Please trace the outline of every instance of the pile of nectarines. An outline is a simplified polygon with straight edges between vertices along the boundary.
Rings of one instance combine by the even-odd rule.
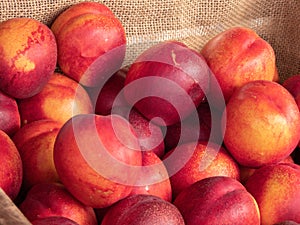
[[[163,41],[146,49],[129,65],[123,65],[126,53],[126,32],[122,24],[110,9],[100,2],[82,2],[71,6],[55,18],[50,27],[32,18],[14,18],[0,23],[0,154],[2,161],[0,165],[0,186],[32,224],[128,225],[157,224],[167,225],[232,224],[289,224],[300,223],[300,170],[298,149],[300,145],[300,75],[295,75],[284,81],[280,80],[276,64],[275,53],[271,45],[250,28],[242,27],[232,27],[211,38],[198,52],[178,40]]]

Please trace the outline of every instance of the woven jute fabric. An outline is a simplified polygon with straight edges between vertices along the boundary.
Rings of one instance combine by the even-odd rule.
[[[218,33],[230,27],[237,26],[244,26],[253,29],[262,37],[271,44],[275,51],[277,59],[277,64],[280,77],[283,80],[292,75],[300,73],[300,22],[299,18],[300,14],[300,0],[104,0],[98,1],[107,5],[122,22],[126,30],[128,46],[125,64],[129,64],[144,50],[152,45],[165,40],[178,40],[183,42],[195,50],[200,50],[205,43],[212,37]],[[38,20],[50,26],[55,18],[68,7],[82,1],[78,0],[2,0],[0,3],[0,22],[15,17],[30,17]]]
[[[22,225],[31,225],[31,224],[22,213],[16,206],[10,198],[6,195],[4,191],[0,188],[0,224],[3,225],[17,225],[15,224]]]

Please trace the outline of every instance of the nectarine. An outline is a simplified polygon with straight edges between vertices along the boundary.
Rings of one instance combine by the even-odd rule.
[[[15,99],[7,95],[0,91],[0,130],[2,130],[8,134],[10,136],[11,136],[20,128],[21,124],[20,115],[17,103]]]
[[[47,119],[35,121],[25,125],[21,128],[16,133],[12,138],[15,144],[19,151],[22,160],[23,166],[23,174],[22,191],[27,191],[32,186],[39,183],[48,182],[58,182],[59,178],[54,165],[53,155],[54,143],[57,135],[62,125],[60,123],[50,120]]]
[[[1,159],[0,168],[0,186],[7,195],[13,200],[16,198],[19,193],[21,187],[23,171],[21,158],[19,153],[15,145],[11,139],[4,131],[0,130],[0,155]]]
[[[147,195],[138,195],[130,196],[120,201],[112,206],[107,212],[102,221],[101,225],[109,225],[114,224],[131,225],[133,224],[138,225],[152,224],[169,225],[185,225],[184,221],[179,211],[174,205],[169,202],[162,199],[156,196]]]
[[[140,146],[142,151],[153,151],[159,158],[163,157],[165,150],[163,131],[161,127],[145,118],[142,114],[133,107],[132,108],[127,106],[128,107],[113,107],[112,113],[117,114],[122,116],[129,121],[132,126],[134,129],[139,141]]]
[[[71,15],[62,13],[61,15],[64,19],[56,18],[59,22],[54,21],[53,28],[55,30],[58,49],[58,64],[63,72],[68,76],[85,86],[92,87],[100,85],[104,85],[108,78],[121,68],[125,56],[126,46],[126,36],[124,27],[117,17],[113,16],[104,5],[99,13],[97,10],[85,9],[83,5],[78,6],[74,5],[76,12]],[[62,27],[58,26],[57,29],[55,24],[61,24]],[[81,12],[80,8],[86,12]],[[71,8],[69,8],[70,13]]]
[[[90,95],[92,100],[94,98],[96,99],[95,104],[95,113],[101,115],[108,115],[112,113],[112,108],[115,107],[123,107],[128,106],[128,104],[124,97],[122,93],[122,89],[124,88],[125,78],[126,74],[121,70],[120,70],[111,76],[103,86],[104,87],[95,87],[94,90],[91,90]],[[91,95],[95,94],[98,96],[91,96]]]
[[[259,167],[266,164],[278,162],[289,156],[298,144],[300,136],[300,116],[298,107],[292,95],[281,85],[271,81],[262,80],[258,81],[252,81],[242,86],[234,92],[227,104],[226,109],[227,114],[223,117],[227,119],[224,139],[224,143],[228,150],[232,155],[241,165],[249,167]]]
[[[39,93],[49,80],[56,67],[57,59],[57,43],[54,35],[48,26],[34,19],[22,17],[23,18],[13,18],[0,23],[0,89],[7,94],[16,98],[27,98]]]
[[[178,195],[174,201],[174,205],[179,209],[184,218],[186,225],[215,225],[224,224],[245,225],[243,224],[252,225],[260,225],[260,214],[258,206],[254,198],[246,189],[242,184],[235,179],[227,177],[216,176],[212,177],[206,178],[195,183],[185,189]]]
[[[261,213],[261,224],[266,225],[278,223],[287,220],[291,220],[300,223],[300,166],[292,163],[279,163],[277,164],[271,164],[263,166],[255,171],[252,176],[250,176],[245,185],[248,191],[253,195],[257,202]]]
[[[21,211],[29,221],[34,221],[41,218],[54,217],[64,217],[69,219],[79,224],[93,225],[97,225],[96,215],[92,207],[87,206],[78,201],[77,199],[68,192],[62,184],[58,183],[40,183],[35,185],[28,191],[24,200],[20,203],[19,207]]]
[[[162,161],[154,152],[150,151],[142,151],[142,164],[141,171],[137,179],[137,181],[132,190],[130,195],[141,194],[147,194],[157,196],[167,201],[172,202],[172,190],[168,172],[165,166]]]
[[[142,163],[142,156],[137,138],[132,127],[127,120],[120,116],[116,115],[103,116],[94,114],[84,114],[75,116],[67,121],[60,130],[55,142],[54,149],[54,161],[57,172],[61,181],[74,196],[86,205],[96,208],[100,208],[107,207],[129,195],[140,171]]]
[[[80,15],[88,13],[97,14],[102,14],[108,16],[114,16],[113,12],[105,5],[99,2],[93,2],[85,1],[78,3],[74,4],[58,15],[58,16],[54,21],[51,26],[51,30],[52,30],[55,36],[58,36],[60,32],[69,21],[74,18]]]
[[[178,146],[174,149],[168,152],[165,156],[164,163],[175,152],[181,152],[181,156],[176,157],[166,164],[169,172],[173,195],[175,197],[184,189],[196,182],[200,180],[208,177],[217,176],[227,176],[239,180],[240,178],[240,174],[238,165],[229,153],[223,147],[213,143],[203,142],[191,142],[183,144]],[[190,154],[190,158],[186,162],[182,161],[185,156]],[[180,168],[177,172],[173,172],[174,168]]]
[[[52,217],[39,218],[31,222],[32,225],[81,225],[77,223],[76,222],[65,217],[59,216],[50,216]]]
[[[167,41],[153,46],[147,49],[134,61],[126,75],[124,93],[126,99],[130,104],[135,106],[146,118],[155,122],[160,125],[170,125],[181,121],[194,111],[197,106],[204,100],[205,94],[209,91],[210,71],[202,55],[184,45],[183,43],[174,41]]]
[[[227,102],[235,89],[250,81],[257,80],[267,80],[271,81],[276,80],[277,72],[276,68],[275,55],[274,51],[271,45],[257,34],[254,30],[244,27],[232,27],[216,35],[205,44],[200,52],[206,60],[213,74],[216,78],[221,88],[226,102]],[[214,91],[214,86],[212,86],[212,94]]]
[[[78,83],[70,78],[63,75],[59,73],[53,73],[49,81],[41,91],[41,92],[29,98],[23,99],[18,102],[19,110],[21,118],[21,124],[24,125],[33,121],[44,119],[50,119],[58,122],[62,125],[69,119],[74,116],[78,114],[83,114],[92,113],[93,109],[91,101],[88,94],[84,88]]]

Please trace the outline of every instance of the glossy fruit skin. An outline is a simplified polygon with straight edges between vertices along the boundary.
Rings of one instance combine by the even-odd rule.
[[[2,159],[0,166],[0,188],[2,188],[5,193],[13,200],[15,200],[20,191],[21,186],[22,182],[23,171],[22,162],[20,155],[14,143],[11,139],[4,131],[0,130],[0,151],[1,161]]]
[[[96,99],[95,102],[95,113],[101,115],[107,115],[111,114],[114,109],[112,108],[120,107],[124,107],[129,106],[125,99],[123,95],[122,90],[124,87],[126,73],[121,70],[119,71],[109,78],[103,86],[93,88],[90,92],[91,99]]]
[[[61,31],[68,22],[70,20],[80,15],[88,13],[97,14],[101,14],[114,17],[114,15],[112,11],[105,5],[101,3],[97,2],[81,2],[71,6],[60,14],[59,15],[53,22],[51,26],[51,30],[52,30],[55,36],[58,36]]]
[[[297,75],[293,75],[288,78],[282,83],[283,87],[284,87],[296,98],[298,95],[299,97],[300,91],[300,74],[295,74]]]
[[[169,202],[162,199],[156,196],[138,194],[136,195],[130,196],[122,200],[110,208],[107,212],[102,221],[101,225],[120,224],[125,225],[136,224],[134,225],[151,224],[174,225],[184,225],[184,221],[181,214],[175,206]]]
[[[175,123],[186,117],[203,101],[205,94],[209,88],[210,75],[208,67],[203,57],[198,53],[190,49],[182,43],[174,41],[167,41],[153,46],[143,52],[130,67],[126,76],[124,94],[126,99],[130,104],[135,106],[146,118],[150,120],[154,118],[161,118],[161,120],[153,120],[160,125],[170,125]]]
[[[183,216],[186,225],[195,225],[199,224],[208,225],[220,224],[220,222],[224,224],[247,224],[260,225],[260,214],[255,200],[242,184],[235,179],[221,176],[216,176],[207,178],[206,178],[195,183],[182,191],[174,200],[174,204],[179,210]]]
[[[218,84],[221,88],[226,102],[227,103],[235,89],[250,81],[257,80],[267,80],[271,81],[276,80],[277,72],[275,58],[275,53],[271,45],[257,34],[254,30],[244,27],[232,27],[216,35],[206,43],[200,51],[206,60],[213,74],[218,81]],[[213,93],[215,87],[211,87]]]
[[[114,107],[113,112],[111,113],[120,115],[126,119],[127,119],[134,129],[139,141],[140,146],[142,151],[151,151],[155,153],[158,157],[162,158],[165,152],[165,148],[163,132],[162,128],[156,124],[146,118],[138,111],[133,107],[128,106],[125,106],[121,107]]]
[[[8,134],[10,136],[11,136],[17,131],[20,129],[21,123],[20,115],[16,99],[13,98],[7,95],[0,91],[0,130],[2,130]]]
[[[40,92],[49,80],[56,67],[57,57],[57,45],[55,37],[51,30],[44,24],[34,19],[28,18],[12,18],[1,23],[0,28],[0,89],[5,93],[15,98],[21,99],[30,97]]]
[[[175,153],[180,154],[167,164],[167,168],[169,172],[172,189],[173,197],[175,197],[182,191],[189,186],[198,181],[204,179],[208,177],[217,176],[226,176],[235,179],[240,180],[240,173],[238,165],[232,157],[225,148],[216,144],[203,141],[198,142],[191,142],[183,144],[178,146],[174,149],[170,151],[165,155],[164,160],[165,161]],[[173,168],[180,168],[176,173],[172,174]],[[189,155],[187,162],[184,162],[183,159]]]
[[[86,91],[79,83],[64,75],[60,73],[53,73],[50,79],[41,92],[29,98],[23,99],[18,101],[18,105],[21,119],[21,124],[24,125],[34,121],[45,119],[50,119],[60,123],[62,125],[68,120],[74,116],[78,114],[87,114],[93,112],[93,108],[90,97]]]
[[[300,166],[293,163],[278,163],[276,164],[271,164],[263,166],[258,169],[250,176],[245,185],[246,189],[251,193],[256,200],[261,213],[261,224],[265,225],[278,223],[287,220],[291,220],[300,223],[300,218],[299,214],[300,204],[299,200],[300,196]]]
[[[226,115],[222,118],[226,120],[226,128],[224,138],[224,143],[227,149],[232,155],[241,165],[251,167],[259,167],[266,164],[278,162],[289,156],[298,144],[300,136],[300,120],[298,107],[292,95],[282,86],[275,82],[263,80],[258,80],[247,83],[235,91],[226,106]]]
[[[32,224],[33,225],[50,225],[48,224],[55,225],[80,225],[74,221],[69,219],[65,217],[55,216],[50,216],[52,217],[40,218],[39,218],[31,222]]]
[[[34,121],[21,127],[15,134],[12,139],[16,146],[20,154],[22,161],[23,167],[22,192],[27,192],[30,188],[36,184],[46,182],[59,182],[59,178],[54,165],[53,156],[54,143],[58,133],[61,127],[61,124],[55,121],[48,119]]]
[[[163,162],[154,152],[150,151],[142,151],[142,165],[141,172],[137,180],[136,184],[133,188],[130,195],[142,194],[146,194],[160,197],[162,199],[169,202],[172,202],[172,189],[168,172]]]
[[[92,207],[87,206],[78,201],[74,196],[70,194],[67,190],[61,183],[46,182],[34,185],[27,193],[25,199],[20,203],[19,207],[21,211],[26,217],[30,221],[34,221],[41,218],[56,217],[64,217],[69,219],[79,224],[93,225],[97,224],[96,216],[94,211]]]
[[[100,11],[88,9],[81,9],[83,5],[76,7],[73,11],[79,10],[69,17],[68,14],[63,20],[61,25],[55,28],[53,28],[56,34],[58,50],[58,63],[62,71],[68,76],[83,85],[89,87],[93,87],[104,84],[112,75],[120,69],[124,59],[126,50],[126,35],[125,30],[121,22],[107,8],[103,6]],[[56,20],[60,20],[59,16]],[[63,13],[61,16],[64,17]]]
[[[142,156],[137,138],[132,127],[130,126],[129,122],[120,116],[116,115],[102,116],[94,114],[83,114],[75,116],[66,122],[60,130],[55,142],[54,149],[54,161],[56,169],[61,181],[72,194],[84,204],[96,208],[105,208],[122,199],[129,195],[136,181],[142,162]]]

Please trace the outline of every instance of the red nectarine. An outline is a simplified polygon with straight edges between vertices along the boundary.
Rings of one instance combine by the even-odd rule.
[[[60,130],[55,142],[54,149],[54,161],[57,172],[61,181],[74,196],[86,205],[96,208],[100,208],[107,207],[129,195],[140,171],[142,163],[142,156],[137,138],[132,127],[127,120],[120,116],[116,115],[103,116],[94,114],[86,114],[84,115],[78,115],[67,121]]]
[[[243,224],[252,225],[260,225],[260,211],[254,198],[240,182],[232,178],[219,176],[206,178],[195,183],[185,189],[178,195],[174,201],[174,205],[179,209],[184,218],[186,225],[215,225],[224,224],[245,225]]]
[[[181,214],[175,206],[169,202],[162,199],[156,196],[146,195],[134,195],[126,198],[118,202],[111,207],[107,212],[102,221],[101,225],[121,224],[124,225],[148,225],[152,224],[169,225],[184,225],[184,221]]]
[[[292,163],[279,163],[277,164],[271,164],[263,166],[255,171],[252,176],[250,176],[245,185],[248,191],[253,195],[257,202],[261,213],[261,224],[266,225],[278,223],[287,220],[291,220],[300,223],[300,166]]]
[[[163,157],[165,151],[163,131],[161,127],[152,122],[147,119],[133,107],[114,107],[112,111],[113,114],[117,114],[122,116],[129,121],[132,126],[134,129],[139,141],[140,146],[142,151],[153,151],[159,158]]]
[[[58,50],[58,63],[62,71],[68,76],[85,86],[92,87],[104,84],[108,78],[121,68],[125,56],[126,46],[126,36],[124,27],[117,17],[113,16],[105,9],[99,13],[88,9],[86,13],[77,12],[77,15],[67,16],[66,21],[62,22],[59,15],[55,20],[60,20],[57,23],[63,23],[62,27],[56,35]],[[85,7],[81,5],[75,9],[79,10]],[[64,17],[65,13],[60,15]],[[57,24],[54,20],[54,25]]]
[[[1,90],[11,96],[17,98],[27,98],[39,93],[49,80],[56,67],[57,59],[57,45],[54,34],[52,32],[46,25],[34,19],[22,17],[23,18],[13,18],[0,23],[0,86]]]
[[[150,120],[154,119],[154,121],[160,125],[169,125],[174,124],[182,120],[194,111],[197,106],[204,100],[205,94],[209,91],[210,71],[203,57],[198,53],[180,42],[172,41],[167,41],[153,46],[144,51],[134,62],[130,67],[126,76],[124,94],[126,99],[130,104],[135,106],[144,116]],[[159,120],[154,118],[161,118]]]
[[[250,81],[257,80],[267,80],[271,81],[276,80],[276,69],[275,54],[271,45],[257,34],[254,30],[244,27],[234,27],[223,31],[215,36],[206,43],[200,52],[206,60],[214,76],[216,77],[224,95],[225,101],[227,102],[235,89]],[[214,91],[214,87],[212,87],[212,94]]]
[[[80,84],[73,80],[59,73],[54,73],[49,81],[41,91],[41,92],[36,95],[29,98],[23,99],[18,101],[19,110],[21,118],[21,124],[24,125],[33,121],[44,119],[50,119],[58,122],[62,125],[69,119],[74,116],[78,114],[83,114],[92,113],[93,109],[91,101],[88,94],[84,88]]]
[[[81,225],[77,223],[76,222],[65,217],[59,216],[50,216],[52,217],[39,218],[33,221],[31,221],[32,225]]]
[[[24,200],[20,203],[19,207],[21,211],[29,221],[34,221],[38,219],[56,216],[61,217],[65,217],[79,224],[93,225],[97,225],[96,217],[93,208],[85,205],[80,202],[69,193],[62,184],[58,183],[40,183],[35,185],[28,191]]]
[[[51,30],[52,30],[55,36],[58,36],[60,32],[69,21],[74,18],[80,15],[88,13],[97,14],[102,14],[108,16],[114,16],[114,15],[110,9],[105,5],[99,2],[93,2],[83,1],[85,2],[81,2],[74,4],[68,8],[60,14],[58,16],[54,21],[51,26]]]
[[[19,193],[21,187],[23,171],[22,167],[22,163],[20,155],[15,145],[11,139],[4,131],[0,130],[0,155],[1,159],[0,168],[0,186],[7,195],[13,200],[16,198]]]
[[[259,81],[251,81],[241,87],[234,92],[226,106],[226,114],[223,118],[227,120],[224,139],[224,143],[228,150],[232,155],[241,165],[249,167],[259,167],[265,164],[278,162],[289,156],[298,144],[300,136],[300,116],[298,107],[292,95],[281,85],[276,82],[261,80]]]
[[[20,115],[17,103],[15,99],[7,95],[0,91],[0,130],[2,130],[8,134],[10,136],[12,136],[20,127],[21,126]]]
[[[132,192],[131,190],[131,195],[140,194],[147,194],[157,196],[167,201],[172,202],[172,190],[168,172],[165,166],[161,160],[154,152],[148,151],[142,151],[142,164],[141,171],[138,178],[136,183],[133,187]]]
[[[22,160],[23,166],[23,174],[22,191],[27,191],[32,186],[39,183],[48,182],[58,182],[59,178],[54,165],[53,155],[54,143],[57,135],[61,127],[60,123],[50,120],[38,120],[25,125],[19,130],[16,133],[12,138],[15,144],[19,151]]]
[[[200,180],[208,177],[217,176],[227,176],[239,180],[240,178],[239,169],[238,165],[228,152],[223,147],[213,143],[203,142],[190,142],[178,146],[174,149],[168,152],[165,156],[164,163],[175,152],[181,152],[181,157],[179,156],[175,158],[167,164],[167,168],[169,172],[173,195],[175,197],[184,189],[196,182]],[[186,163],[185,163],[182,156],[192,154]],[[180,168],[178,172],[173,172],[173,168]]]

